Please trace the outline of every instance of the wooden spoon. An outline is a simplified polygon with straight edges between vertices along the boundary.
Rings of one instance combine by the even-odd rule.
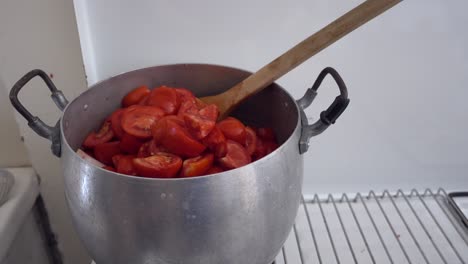
[[[291,70],[336,41],[390,8],[403,0],[367,0],[358,6],[298,44],[247,78],[228,90],[220,94],[201,98],[202,101],[209,104],[215,104],[219,107],[221,119],[229,115],[229,113],[245,99],[257,93]]]

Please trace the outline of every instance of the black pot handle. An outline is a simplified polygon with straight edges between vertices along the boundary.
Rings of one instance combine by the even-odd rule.
[[[310,138],[319,134],[326,130],[330,125],[334,123],[347,107],[350,101],[348,97],[348,90],[343,80],[336,70],[330,67],[326,67],[319,75],[312,87],[308,89],[303,97],[296,101],[301,109],[302,132],[299,144],[299,149],[301,154],[305,153],[308,150]],[[340,91],[340,95],[336,97],[332,104],[324,111],[321,112],[319,121],[309,125],[307,117],[304,111],[313,101],[317,95],[317,91],[323,80],[328,74],[331,75],[337,84]]]
[[[68,101],[60,90],[58,90],[49,77],[43,70],[36,69],[29,72],[16,82],[10,91],[9,97],[12,104],[15,108],[28,122],[28,126],[39,135],[52,141],[52,145],[51,148],[54,155],[60,158],[61,151],[59,120],[54,127],[49,126],[36,116],[33,116],[21,103],[18,98],[18,94],[23,87],[33,78],[37,76],[41,77],[51,92],[51,98],[60,110],[64,109],[68,103]]]

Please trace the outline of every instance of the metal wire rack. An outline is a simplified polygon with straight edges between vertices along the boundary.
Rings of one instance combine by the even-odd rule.
[[[423,192],[413,190],[408,193],[399,190],[393,194],[386,190],[381,195],[371,191],[366,195],[359,193],[351,197],[344,193],[338,198],[332,195],[322,199],[316,194],[312,199],[304,200],[298,214],[293,230],[276,259],[275,264],[322,263],[360,263],[443,263],[447,264],[468,262],[468,233],[459,216],[450,206],[447,193],[442,189],[435,191],[428,189]]]

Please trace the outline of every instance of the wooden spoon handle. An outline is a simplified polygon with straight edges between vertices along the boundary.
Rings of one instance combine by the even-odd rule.
[[[212,96],[203,98],[204,102],[217,104],[222,114],[226,115],[242,101],[248,97],[260,91],[297,66],[355,29],[364,24],[403,0],[368,0],[350,11],[303,41],[256,72],[227,91],[217,96],[220,97]],[[220,100],[221,96],[224,99]]]

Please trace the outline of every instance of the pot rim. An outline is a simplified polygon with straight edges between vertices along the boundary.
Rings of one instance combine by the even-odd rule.
[[[167,64],[145,67],[117,74],[100,81],[88,87],[88,89],[69,102],[63,110],[60,120],[60,132],[62,139],[62,149],[64,148],[73,153],[74,156],[80,159],[88,164],[111,175],[144,182],[149,181],[191,181],[204,180],[209,177],[217,177],[217,178],[231,174],[243,169],[245,170],[247,167],[253,165],[258,162],[263,161],[283,150],[286,144],[293,140],[293,135],[302,127],[301,122],[301,110],[296,100],[291,95],[289,92],[276,82],[273,83],[290,97],[294,101],[297,114],[297,120],[295,128],[286,140],[274,151],[258,160],[247,165],[224,172],[207,175],[183,178],[153,178],[129,175],[116,172],[109,171],[88,162],[83,159],[72,149],[64,135],[64,129],[62,119],[69,107],[71,105],[81,96],[103,83],[113,78],[119,77],[123,75],[157,67],[178,66],[205,66],[221,68],[240,71],[245,73],[252,74],[252,72],[242,69],[234,67],[216,64],[200,63],[177,63],[173,64]],[[297,150],[299,155],[299,142],[295,142],[298,146]]]

